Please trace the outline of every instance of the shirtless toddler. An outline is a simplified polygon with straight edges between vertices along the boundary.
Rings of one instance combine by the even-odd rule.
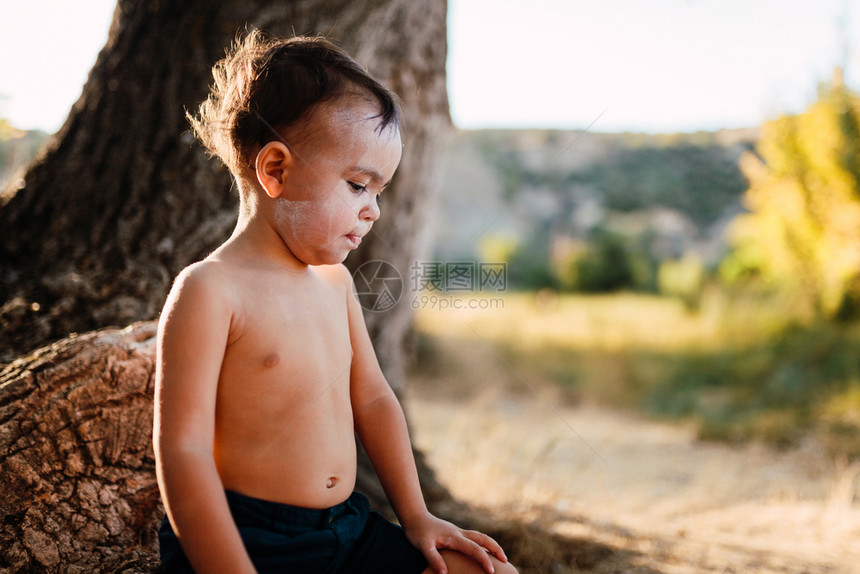
[[[208,573],[322,572],[514,572],[497,543],[482,533],[463,530],[430,514],[424,504],[402,410],[379,368],[344,260],[360,243],[380,215],[377,199],[393,177],[401,156],[399,100],[337,47],[320,38],[267,39],[254,31],[215,66],[213,92],[191,121],[196,136],[231,169],[240,195],[240,213],[234,234],[207,258],[186,268],[176,279],[159,321],[154,437],[157,476],[167,514],[159,535],[164,571]],[[403,528],[367,509],[367,498],[353,492],[356,476],[356,433],[360,437]]]

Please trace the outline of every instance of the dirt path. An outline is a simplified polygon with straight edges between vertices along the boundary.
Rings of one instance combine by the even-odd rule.
[[[860,573],[860,505],[857,500],[859,466],[835,463],[812,443],[782,454],[757,445],[740,448],[698,442],[689,428],[653,422],[633,415],[585,405],[569,405],[557,394],[488,359],[463,363],[483,365],[480,372],[449,369],[414,377],[407,405],[415,441],[456,497],[501,516],[536,521],[560,533],[590,539],[638,553],[637,564],[663,573]],[[461,353],[475,351],[450,348],[447,357]]]

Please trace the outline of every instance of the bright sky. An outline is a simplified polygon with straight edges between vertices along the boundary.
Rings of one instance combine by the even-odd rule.
[[[860,6],[852,7],[852,0],[514,0],[449,0],[449,91],[453,120],[461,128],[502,127],[544,127],[583,128],[595,122],[591,130],[667,132],[754,126],[783,111],[800,111],[814,99],[817,84],[830,79],[835,65],[844,65],[849,86],[860,88]],[[62,124],[107,36],[115,0],[43,1],[0,0],[0,114],[18,127],[54,131]]]

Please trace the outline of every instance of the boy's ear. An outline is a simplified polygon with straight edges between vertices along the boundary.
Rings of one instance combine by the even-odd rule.
[[[282,194],[283,187],[293,163],[294,158],[288,147],[280,141],[272,141],[265,145],[258,153],[255,160],[255,169],[258,181],[269,197],[276,198]]]

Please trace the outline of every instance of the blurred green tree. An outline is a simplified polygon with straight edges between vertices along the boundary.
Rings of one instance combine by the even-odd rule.
[[[820,317],[850,319],[860,315],[860,97],[844,85],[841,72],[837,69],[833,83],[821,86],[817,100],[803,114],[783,116],[764,125],[757,149],[759,156],[749,153],[741,157],[741,168],[750,183],[743,200],[750,212],[737,218],[729,231],[733,250],[723,263],[722,274],[730,281],[755,275],[776,291],[793,296],[801,311]]]

